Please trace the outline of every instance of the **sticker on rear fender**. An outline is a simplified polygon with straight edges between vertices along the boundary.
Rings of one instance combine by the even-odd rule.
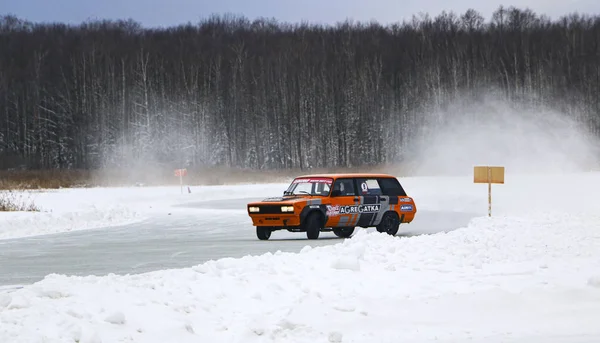
[[[403,205],[400,207],[400,211],[404,212],[408,212],[413,211],[413,206],[411,205]]]

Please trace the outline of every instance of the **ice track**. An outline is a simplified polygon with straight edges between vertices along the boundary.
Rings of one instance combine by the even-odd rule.
[[[343,240],[330,233],[323,233],[317,241],[308,241],[304,233],[275,232],[269,241],[263,242],[256,239],[254,228],[244,210],[247,202],[255,199],[239,198],[223,200],[196,202],[176,206],[182,209],[197,209],[193,214],[179,211],[159,215],[135,224],[49,235],[36,236],[0,241],[0,285],[15,285],[33,283],[52,273],[83,276],[94,275],[140,273],[157,270],[191,266],[225,257],[240,257],[280,251],[285,252],[298,252],[307,245],[314,247],[339,243]],[[418,220],[410,224],[404,224],[397,236],[410,236],[443,232],[466,226],[475,213],[447,212],[422,210],[418,216]]]

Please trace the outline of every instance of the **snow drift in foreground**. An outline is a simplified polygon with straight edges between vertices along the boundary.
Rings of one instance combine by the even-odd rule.
[[[340,244],[312,249],[307,247],[298,254],[282,253],[236,259],[224,259],[181,270],[168,270],[133,276],[71,277],[52,275],[40,282],[11,292],[0,293],[0,342],[267,342],[380,342],[463,341],[467,339],[489,342],[511,341],[544,342],[563,337],[565,341],[573,341],[575,336],[597,340],[600,336],[600,258],[600,217],[579,218],[566,215],[544,217],[482,218],[473,221],[468,227],[444,234],[405,238],[362,232]]]

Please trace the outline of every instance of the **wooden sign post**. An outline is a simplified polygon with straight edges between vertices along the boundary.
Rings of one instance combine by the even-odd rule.
[[[504,167],[484,166],[474,166],[474,183],[488,183],[488,216],[491,217],[491,206],[492,202],[491,197],[491,183],[504,184],[504,173],[505,169]]]

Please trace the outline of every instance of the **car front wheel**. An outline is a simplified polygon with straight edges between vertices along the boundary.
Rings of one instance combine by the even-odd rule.
[[[272,230],[271,232],[270,228],[257,226],[256,229],[256,233],[259,240],[268,240],[270,237]]]
[[[309,239],[318,239],[321,229],[321,221],[319,216],[317,213],[313,213],[308,216],[308,217],[306,221],[305,226],[307,237]]]

